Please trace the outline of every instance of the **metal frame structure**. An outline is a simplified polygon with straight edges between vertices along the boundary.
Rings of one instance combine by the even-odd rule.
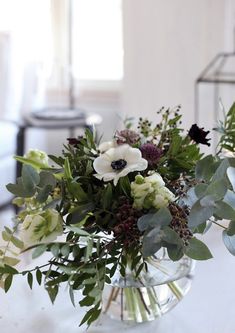
[[[224,68],[228,62],[233,57],[235,62],[235,52],[229,52],[227,53],[221,53],[217,54],[201,73],[197,79],[195,83],[195,97],[194,118],[196,123],[200,122],[199,121],[200,113],[200,94],[199,89],[201,84],[209,84],[214,85],[214,92],[213,97],[214,101],[213,116],[214,124],[218,120],[219,112],[219,91],[220,85],[235,85],[235,67],[233,72],[224,70]]]

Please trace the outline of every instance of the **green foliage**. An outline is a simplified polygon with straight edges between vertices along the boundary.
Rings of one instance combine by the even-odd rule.
[[[137,224],[140,231],[144,231],[148,229],[154,228],[156,226],[164,226],[169,225],[172,219],[171,213],[170,212],[168,208],[164,207],[162,208],[160,208],[157,212],[153,213],[146,214],[139,218]]]
[[[235,191],[235,168],[233,167],[228,167],[227,171],[227,175],[230,182],[232,186],[234,193]]]
[[[226,247],[231,254],[235,256],[235,235],[229,235],[226,231],[225,229],[222,234],[223,240],[224,243]]]
[[[32,255],[32,259],[35,259],[42,255],[47,249],[47,245],[44,244],[40,245],[36,246],[36,247],[33,252]]]
[[[6,293],[7,293],[11,286],[13,279],[13,275],[11,274],[9,274],[6,278],[4,282],[4,289]]]
[[[232,152],[235,152],[235,102],[231,107],[227,114],[225,114],[224,119],[224,121],[220,121],[219,120],[218,127],[214,129],[221,134],[220,139],[218,145],[219,151],[217,152],[221,152],[222,148]]]
[[[28,272],[27,277],[27,281],[30,288],[31,289],[32,289],[33,283],[33,276],[31,272]]]
[[[195,237],[189,240],[189,244],[186,246],[184,251],[186,255],[196,260],[206,260],[212,258],[212,255],[210,251],[206,245],[201,241],[197,239]]]
[[[213,216],[216,218],[234,220],[235,218],[235,209],[234,194],[231,190],[233,181],[232,174],[228,178],[229,171],[233,171],[233,166],[235,162],[235,158],[227,158],[216,162],[210,158],[205,161],[205,159],[199,162],[196,167],[198,178],[203,180],[204,184],[198,184],[195,188],[195,193],[198,199],[192,205],[188,221],[190,227],[194,228],[204,223]]]
[[[143,245],[142,252],[144,257],[148,257],[155,254],[161,247],[166,247],[168,251],[168,253],[172,260],[178,260],[182,257],[183,253],[183,247],[184,245],[182,240],[176,232],[169,227],[167,226],[157,226],[148,231],[144,234],[143,241]],[[175,250],[175,254],[174,256],[174,252]]]
[[[12,230],[6,227],[2,233],[2,237],[6,245],[0,248],[0,279],[4,280],[4,288],[6,293],[11,286],[14,275],[20,274],[24,276],[30,288],[35,285],[35,281],[40,285],[44,285],[53,304],[61,285],[67,283],[71,303],[75,306],[76,291],[80,289],[82,296],[79,305],[89,308],[80,324],[85,323],[89,326],[101,313],[102,296],[105,283],[110,284],[117,269],[124,278],[129,270],[133,272],[136,279],[141,279],[141,273],[147,271],[147,259],[162,248],[166,250],[171,261],[178,261],[185,255],[196,260],[207,260],[213,256],[203,242],[194,237],[195,233],[204,234],[216,220],[229,219],[229,227],[224,227],[223,240],[230,253],[235,254],[235,158],[222,158],[211,155],[203,157],[199,148],[181,128],[181,120],[180,107],[171,110],[162,108],[158,113],[161,119],[156,125],[145,119],[139,119],[138,139],[131,146],[140,150],[143,143],[150,143],[157,156],[153,162],[149,161],[148,167],[141,172],[133,171],[120,178],[116,187],[112,181],[104,181],[96,178],[93,162],[101,154],[93,132],[86,130],[83,136],[65,146],[61,156],[48,156],[57,167],[47,167],[42,163],[22,157],[15,158],[23,164],[21,177],[17,179],[17,183],[7,185],[8,190],[18,197],[14,201],[22,208],[16,219],[18,223],[22,223],[28,215],[40,215],[50,208],[61,221],[60,227],[63,232],[63,241],[37,243],[28,247],[16,236],[17,226]],[[156,185],[156,191],[148,194],[153,197],[148,206],[136,207],[131,188],[131,184],[139,173],[141,179],[145,179],[153,173],[159,173],[162,177],[168,192],[169,200],[162,196]],[[19,262],[10,248],[10,244],[17,252],[31,250],[33,260],[47,252],[46,262],[42,265],[26,271],[19,271],[13,267]],[[227,116],[223,129],[220,148],[228,148],[234,152],[234,104]],[[139,184],[139,200],[151,189],[147,181]],[[126,123],[128,130],[131,124],[130,119]],[[159,200],[159,205],[153,205],[154,200]],[[54,230],[47,229],[48,236]]]
[[[20,156],[15,156],[14,158],[19,162],[20,162],[25,165],[28,165],[35,169],[41,169],[45,168],[45,164],[31,159]]]
[[[32,178],[31,177],[30,170],[29,173],[25,170],[29,170],[31,167],[31,171],[34,170],[31,166],[28,166],[24,165],[23,168],[22,173],[22,177],[18,178],[17,180],[17,184],[9,184],[6,186],[8,190],[9,191],[15,195],[24,198],[31,197],[35,194],[36,190],[36,185],[34,181],[37,180]],[[29,177],[27,180],[27,173]],[[24,172],[24,179],[23,176],[23,170]],[[39,179],[37,177],[37,179],[39,183]]]

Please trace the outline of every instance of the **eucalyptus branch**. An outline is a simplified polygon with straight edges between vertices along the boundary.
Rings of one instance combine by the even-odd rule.
[[[227,230],[227,228],[221,224],[211,219],[209,219],[209,221],[224,229]]]

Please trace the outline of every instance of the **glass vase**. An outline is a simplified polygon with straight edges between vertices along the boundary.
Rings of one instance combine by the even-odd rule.
[[[147,259],[147,270],[142,270],[137,279],[132,270],[126,271],[126,275],[124,278],[117,269],[111,283],[105,287],[103,302],[103,312],[113,319],[136,323],[151,321],[161,316],[172,309],[187,293],[190,289],[194,271],[195,264],[193,260],[185,256],[175,263],[164,252],[161,257],[157,256],[153,256]]]

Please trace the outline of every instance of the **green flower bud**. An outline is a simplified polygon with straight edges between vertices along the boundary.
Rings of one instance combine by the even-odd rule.
[[[28,152],[24,157],[42,165],[45,165],[43,166],[47,167],[49,166],[48,161],[48,155],[44,152],[37,149],[30,149]]]
[[[143,184],[145,182],[145,178],[141,175],[137,175],[135,178],[135,183],[138,184]]]

